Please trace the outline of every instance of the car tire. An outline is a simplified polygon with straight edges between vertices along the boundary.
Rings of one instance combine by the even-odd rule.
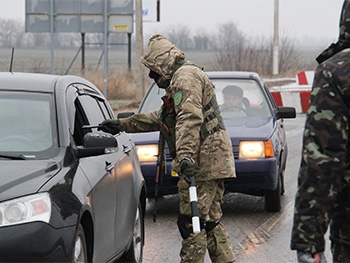
[[[77,263],[84,262],[88,262],[87,253],[87,248],[84,230],[81,224],[79,224],[75,235],[75,239],[73,253],[73,261],[71,262]]]
[[[282,181],[279,174],[278,178],[277,187],[275,190],[268,191],[265,195],[265,211],[268,212],[279,212],[281,209],[281,185]]]
[[[144,236],[144,216],[142,210],[141,204],[139,204],[136,215],[134,225],[133,234],[133,238],[132,243],[129,249],[120,260],[116,262],[123,263],[121,262],[136,263],[141,263],[142,261],[143,254]]]

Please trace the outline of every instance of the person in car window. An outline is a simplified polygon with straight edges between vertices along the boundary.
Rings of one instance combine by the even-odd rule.
[[[324,252],[325,248],[325,240],[324,236],[330,225],[330,232],[331,248],[333,256],[333,262],[350,262],[350,142],[349,138],[350,102],[350,0],[345,0],[343,4],[340,21],[339,37],[337,42],[333,44],[318,56],[316,60],[320,63],[316,70],[305,125],[301,163],[298,180],[298,188],[295,199],[295,208],[291,239],[291,249],[297,250],[298,262],[325,262]]]
[[[243,90],[239,87],[234,85],[230,85],[225,87],[222,91],[223,99],[224,103],[219,108],[223,111],[239,111],[243,109],[248,110],[250,106],[249,103],[248,99],[244,98],[243,95]]]
[[[204,262],[205,255],[207,249],[212,262],[234,262],[234,256],[230,240],[227,232],[220,220],[222,216],[221,204],[224,191],[224,178],[236,178],[233,153],[230,138],[225,128],[216,98],[214,86],[201,68],[186,60],[183,52],[161,35],[157,34],[150,38],[145,54],[141,59],[142,63],[150,70],[149,76],[156,82],[159,87],[166,90],[166,94],[163,98],[164,103],[160,109],[152,112],[143,114],[137,113],[128,118],[104,121],[100,126],[103,131],[115,134],[120,131],[135,132],[161,131],[167,142],[173,160],[172,167],[179,175],[178,190],[180,201],[178,227],[183,240],[180,254],[181,262]],[[191,207],[189,195],[189,182],[191,176],[196,176],[199,215],[201,222],[201,232],[196,234],[192,232],[191,213]]]

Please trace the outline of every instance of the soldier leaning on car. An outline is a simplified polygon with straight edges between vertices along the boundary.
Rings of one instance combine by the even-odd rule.
[[[235,168],[231,142],[223,122],[215,95],[215,89],[206,74],[197,66],[186,60],[183,52],[161,35],[155,35],[150,38],[146,52],[141,61],[150,71],[149,76],[154,79],[160,88],[166,89],[166,93],[163,99],[164,103],[160,109],[152,112],[143,114],[139,113],[125,119],[107,120],[102,123],[102,130],[114,134],[123,131],[130,133],[138,132],[161,131],[165,138],[173,158],[172,167],[180,176],[178,184],[178,191],[180,199],[180,214],[178,218],[178,227],[183,240],[180,254],[181,262],[204,262],[205,255],[207,248],[212,262],[234,262],[234,255],[227,231],[220,221],[222,214],[221,206],[224,189],[224,178],[235,178]],[[192,233],[190,200],[189,195],[189,182],[191,176],[196,176],[199,214],[202,228],[199,234]]]
[[[350,141],[349,137],[350,111],[350,0],[344,0],[340,21],[339,39],[321,54],[316,60],[320,63],[316,71],[307,114],[304,133],[301,165],[298,180],[298,188],[295,201],[295,209],[291,240],[291,249],[297,250],[298,262],[326,263],[324,255],[325,243],[324,235],[330,225],[330,232],[331,248],[333,256],[333,262],[350,262]]]

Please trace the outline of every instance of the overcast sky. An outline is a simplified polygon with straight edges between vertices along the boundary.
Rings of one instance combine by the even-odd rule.
[[[248,35],[262,35],[268,37],[273,35],[274,0],[161,0],[161,22],[144,22],[144,33],[157,33],[162,30],[163,31],[170,26],[179,25],[186,25],[191,29],[193,33],[198,30],[207,30],[211,32],[218,28],[221,24],[229,22],[234,22],[242,32]],[[338,34],[340,13],[343,0],[279,0],[279,22],[280,32],[288,32],[288,34],[299,37],[303,37],[307,36],[336,41]],[[19,19],[25,22],[25,0],[0,0],[1,5],[0,12],[0,17],[4,18]]]

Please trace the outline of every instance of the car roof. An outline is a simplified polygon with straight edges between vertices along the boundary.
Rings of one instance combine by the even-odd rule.
[[[58,77],[57,75],[40,74],[32,73],[18,73],[4,72],[0,72],[0,89],[21,90],[31,91],[52,92],[54,87],[53,84],[57,81]]]
[[[255,72],[243,71],[206,71],[208,72],[204,72],[208,75],[209,78],[233,78],[256,79],[260,80],[259,74]]]
[[[0,89],[3,90],[33,91],[34,92],[54,92],[54,89],[58,87],[63,89],[70,83],[77,82],[86,84],[92,86],[90,82],[84,79],[77,76],[65,75],[53,75],[47,74],[15,72],[16,73],[8,72],[0,72]],[[63,85],[54,85],[59,82]]]

